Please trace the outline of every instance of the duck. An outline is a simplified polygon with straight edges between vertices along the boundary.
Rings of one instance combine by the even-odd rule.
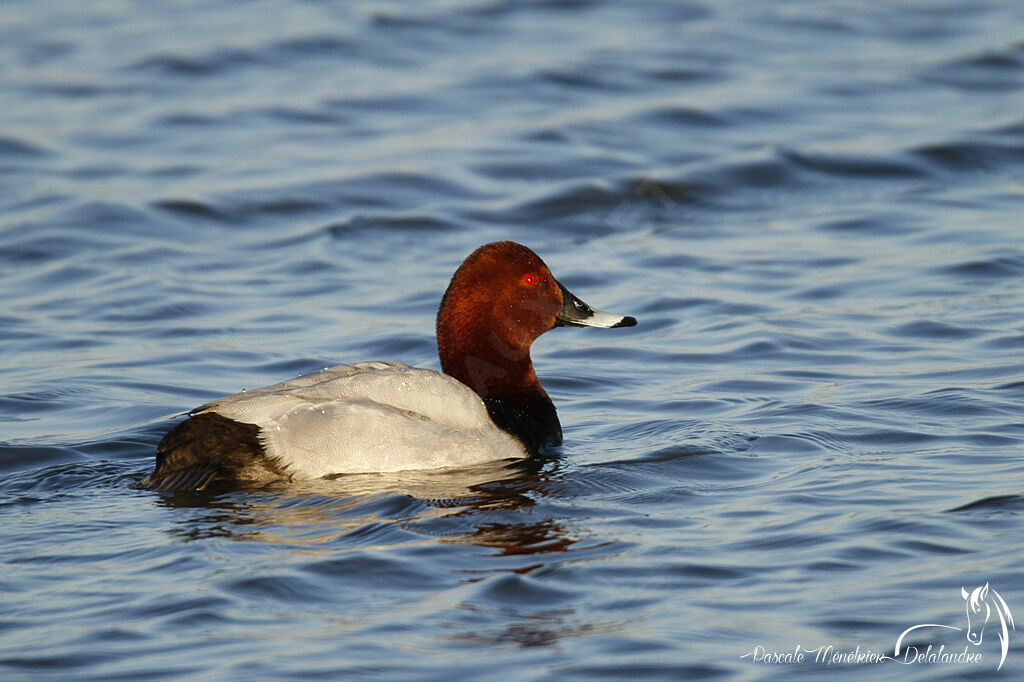
[[[533,341],[556,326],[615,328],[637,325],[637,318],[603,312],[584,303],[556,279],[542,259],[528,247],[512,241],[498,241],[478,247],[457,268],[441,299],[436,319],[436,335],[441,372],[388,361],[374,361],[330,367],[273,385],[218,398],[191,411],[186,419],[171,428],[157,445],[155,470],[140,482],[144,488],[174,492],[203,490],[216,481],[257,483],[470,466],[498,460],[533,457],[559,447],[564,439],[556,408],[539,381],[530,356]]]

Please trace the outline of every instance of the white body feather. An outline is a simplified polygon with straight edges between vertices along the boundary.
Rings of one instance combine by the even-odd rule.
[[[213,412],[236,421],[258,425],[266,454],[278,462],[294,479],[312,479],[334,474],[380,472],[467,466],[495,460],[527,457],[527,451],[517,439],[495,426],[481,398],[464,384],[442,373],[391,362],[366,362],[333,367],[260,389],[221,398],[199,408],[197,412]]]

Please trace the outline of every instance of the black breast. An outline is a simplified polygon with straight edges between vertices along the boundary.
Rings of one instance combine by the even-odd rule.
[[[547,395],[528,401],[493,398],[483,398],[492,420],[498,427],[520,440],[531,454],[537,454],[545,449],[555,447],[562,444],[562,431],[555,407]]]

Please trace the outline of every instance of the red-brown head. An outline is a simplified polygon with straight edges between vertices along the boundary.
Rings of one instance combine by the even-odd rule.
[[[501,398],[519,396],[546,396],[534,372],[530,356],[530,347],[537,337],[556,326],[590,326],[611,327],[636,325],[635,318],[612,315],[592,309],[570,293],[557,281],[543,261],[529,248],[510,240],[483,245],[469,255],[456,271],[442,299],[437,319],[437,336],[442,370],[466,384],[484,398]]]

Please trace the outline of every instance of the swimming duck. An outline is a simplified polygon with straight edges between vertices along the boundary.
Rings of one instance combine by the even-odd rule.
[[[531,249],[509,240],[479,246],[456,270],[442,298],[435,325],[442,372],[379,361],[332,367],[267,387],[223,397],[199,407],[166,434],[157,447],[155,471],[141,483],[156,490],[197,490],[217,480],[264,482],[285,479],[310,479],[339,474],[385,472],[467,466],[489,461],[527,457],[561,444],[562,433],[555,407],[538,380],[529,354],[533,340],[556,326],[626,327],[636,325],[636,318],[600,312],[581,301],[556,280],[544,262]]]

